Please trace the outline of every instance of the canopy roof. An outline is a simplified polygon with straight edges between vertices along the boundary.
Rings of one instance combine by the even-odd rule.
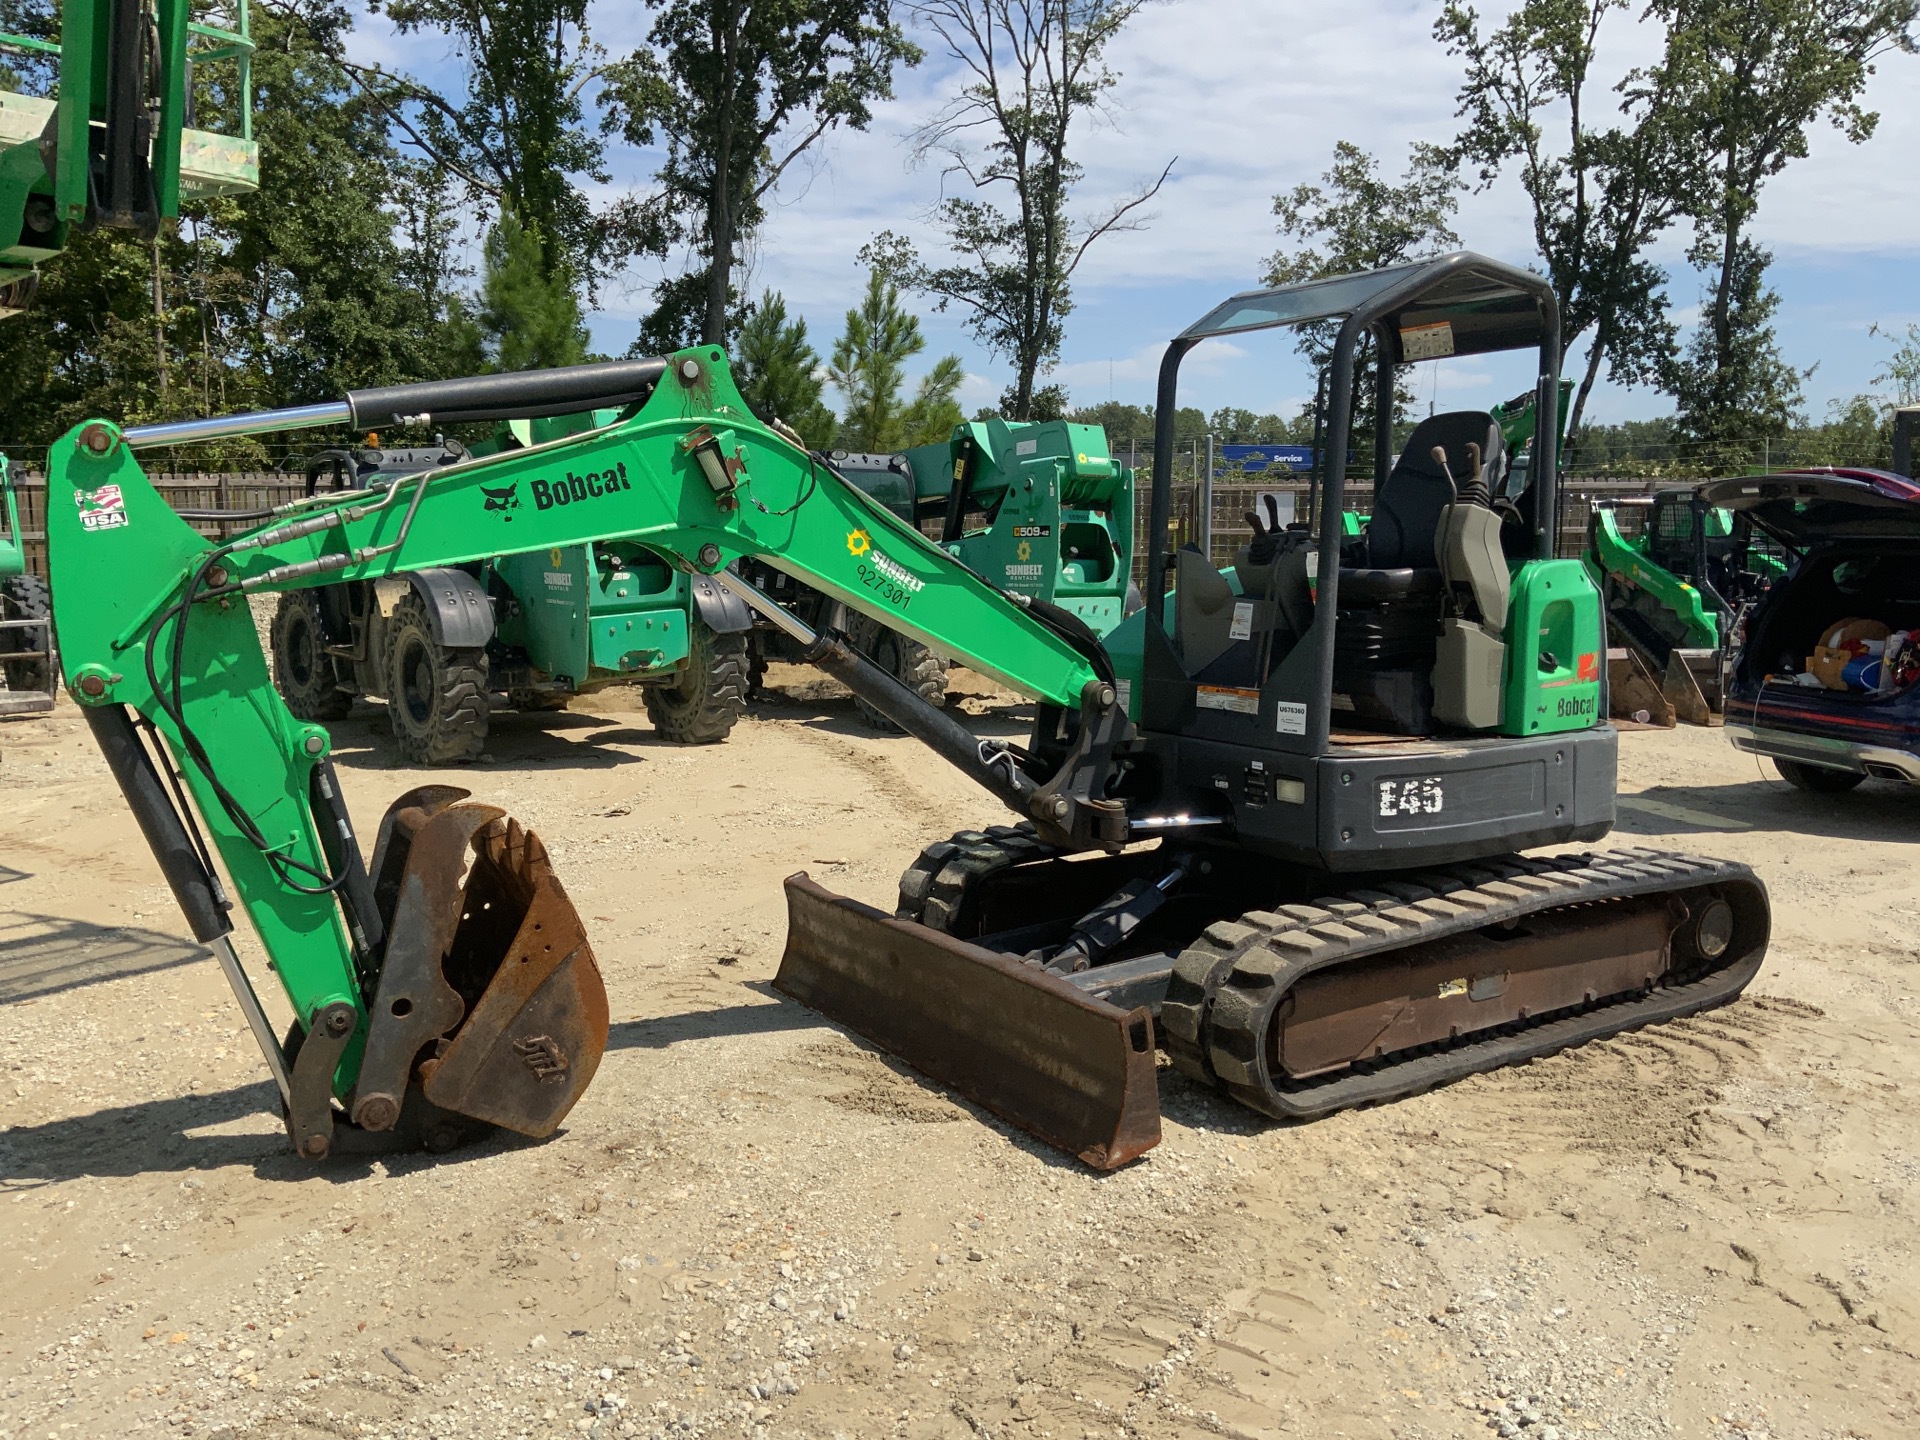
[[[1183,331],[1176,339],[1186,341],[1356,316],[1365,324],[1380,324],[1394,336],[1397,362],[1535,347],[1545,334],[1547,310],[1555,304],[1550,285],[1543,277],[1464,250],[1440,257],[1376,270],[1235,295]]]

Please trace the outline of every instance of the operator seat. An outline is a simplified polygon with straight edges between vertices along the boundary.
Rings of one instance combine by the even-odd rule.
[[[1333,688],[1358,718],[1408,735],[1433,732],[1433,677],[1446,597],[1437,552],[1443,514],[1455,498],[1454,488],[1430,452],[1443,447],[1456,483],[1465,484],[1474,472],[1466,448],[1469,443],[1480,446],[1483,476],[1499,477],[1506,466],[1500,428],[1486,411],[1458,411],[1431,416],[1418,424],[1375,497],[1373,513],[1354,558],[1362,563],[1341,567],[1339,581]]]

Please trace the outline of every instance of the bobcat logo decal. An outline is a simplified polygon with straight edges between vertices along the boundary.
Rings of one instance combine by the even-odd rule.
[[[489,512],[503,512],[503,517],[507,523],[511,523],[512,515],[504,513],[518,508],[520,502],[517,496],[518,480],[503,488],[479,487],[484,499],[483,510]]]

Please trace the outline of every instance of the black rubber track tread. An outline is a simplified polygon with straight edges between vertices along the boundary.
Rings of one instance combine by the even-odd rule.
[[[50,589],[47,580],[39,576],[24,574],[0,579],[0,593],[4,594],[4,605],[0,605],[0,617],[12,620],[43,620],[51,616]],[[44,693],[50,689],[50,666],[46,659],[4,661],[4,672],[8,689],[20,693]],[[6,651],[34,651],[53,648],[51,626],[44,631],[35,629],[0,631],[0,656]]]
[[[1023,863],[1052,858],[1065,852],[1041,842],[1029,825],[992,826],[984,831],[963,831],[926,847],[901,878],[896,918],[913,921],[961,939],[977,938],[977,910],[967,902],[987,878]]]
[[[390,622],[386,672],[390,725],[402,755],[412,763],[434,765],[473,763],[485,750],[491,707],[486,654],[479,648],[444,649],[435,642],[424,602],[411,588],[397,603]],[[425,725],[415,728],[406,709],[399,666],[401,642],[408,630],[416,630],[430,650],[436,672],[434,712]]]
[[[751,670],[751,638],[749,632],[719,634],[691,615],[688,663],[672,683],[645,686],[642,690],[643,705],[656,731],[670,742],[690,746],[724,742],[745,710]]]
[[[290,662],[288,632],[297,619],[309,624],[318,644],[324,642],[319,595],[312,591],[286,591],[280,595],[270,625],[269,636],[274,686],[295,718],[322,722],[343,719],[350,713],[353,697],[336,683],[330,658],[316,648],[314,672],[306,683],[298,682]]]
[[[922,699],[935,706],[943,705],[948,682],[948,664],[923,644],[891,630],[870,616],[858,615],[849,618],[848,638],[855,648],[876,663]],[[890,719],[856,696],[856,705],[863,720],[875,729],[894,734],[904,733]],[[881,656],[884,641],[893,651],[893,664]]]
[[[1161,1040],[1182,1072],[1217,1085],[1251,1108],[1281,1118],[1306,1119],[1415,1094],[1439,1084],[1727,1002],[1737,995],[1757,970],[1766,949],[1765,923],[1756,943],[1697,979],[1444,1045],[1423,1047],[1407,1056],[1305,1082],[1277,1082],[1268,1074],[1264,1048],[1274,1013],[1286,992],[1308,973],[1339,963],[1568,906],[1713,886],[1751,886],[1765,914],[1764,892],[1746,865],[1636,848],[1542,858],[1512,857],[1438,869],[1307,905],[1288,906],[1214,924],[1180,956],[1161,1015]]]

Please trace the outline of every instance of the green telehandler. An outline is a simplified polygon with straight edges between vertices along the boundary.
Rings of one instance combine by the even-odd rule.
[[[273,692],[247,604],[250,595],[474,562],[504,549],[499,495],[591,476],[583,500],[513,513],[516,548],[637,542],[735,595],[804,646],[802,653],[1007,805],[1016,823],[937,842],[907,869],[893,916],[789,878],[789,938],[775,986],[1092,1166],[1122,1165],[1157,1143],[1156,1036],[1180,1067],[1264,1114],[1305,1118],[1389,1098],[1728,1001],[1758,970],[1770,928],[1766,890],[1744,865],[1639,849],[1526,856],[1516,851],[1600,838],[1613,823],[1617,734],[1604,721],[1599,598],[1579,562],[1553,559],[1548,525],[1495,513],[1483,483],[1501,440],[1485,411],[1430,417],[1396,459],[1378,428],[1379,487],[1360,565],[1342,558],[1343,466],[1329,466],[1310,525],[1261,534],[1224,574],[1192,550],[1105,643],[1061,608],[1003,590],[749,412],[716,348],[650,360],[355,391],[336,404],[147,427],[89,420],[54,445],[48,539],[64,676],[199,941],[214,948],[274,1075],[296,1151],[313,1160],[358,1145],[446,1144],[491,1127],[549,1135],[588,1087],[607,1043],[608,1003],[585,931],[538,840],[501,812],[446,786],[418,787],[393,802],[366,858],[343,803],[325,728],[293,717]],[[1158,415],[1171,428],[1183,355],[1213,337],[1326,321],[1336,325],[1331,433],[1342,436],[1362,338],[1391,361],[1509,349],[1538,351],[1543,416],[1552,416],[1560,330],[1552,288],[1532,273],[1464,253],[1382,271],[1237,296],[1174,339],[1162,367]],[[142,448],[315,425],[385,426],[402,414],[462,423],[594,409],[622,411],[602,430],[430,470],[374,493],[316,496],[225,542],[207,542],[170,511],[138,466]],[[982,738],[881,671],[831,629],[815,630],[728,568],[754,558],[1035,700],[1027,743]],[[1372,672],[1398,669],[1431,702],[1363,729],[1334,707]],[[249,917],[295,1018],[276,1034],[232,943],[234,904]],[[1172,444],[1158,445],[1149,535],[1166,535]],[[1551,517],[1557,475],[1542,456],[1531,514]],[[1383,364],[1381,415],[1391,417],[1394,364]]]
[[[7,457],[0,455],[0,564],[0,680],[0,720],[50,713],[58,693],[48,586],[45,580],[28,572],[17,501]]]
[[[258,148],[251,135],[251,55],[246,0],[232,0],[232,29],[192,20],[188,0],[61,0],[58,38],[0,33],[0,57],[24,68],[49,67],[55,77],[50,96],[0,91],[0,318],[26,308],[37,285],[37,266],[59,255],[75,232],[98,227],[124,229],[152,237],[165,219],[177,218],[182,201],[258,188]],[[228,98],[237,135],[193,128],[195,75],[204,83],[211,65],[232,66]]]
[[[688,574],[645,546],[614,540],[502,554],[462,565],[426,567],[399,575],[283,592],[269,629],[275,685],[296,717],[327,722],[345,717],[357,696],[383,700],[395,741],[407,760],[432,766],[472,762],[484,752],[493,714],[503,707],[530,713],[564,710],[572,697],[617,685],[637,685],[656,732],[677,744],[710,744],[724,740],[743,712],[749,678],[750,609],[704,577]],[[381,491],[429,469],[583,436],[617,422],[617,410],[509,421],[472,448],[443,442],[422,450],[327,450],[307,458],[308,489]],[[569,474],[523,493],[510,487],[490,499],[499,509],[502,544],[512,544],[521,512],[592,501],[586,478]]]
[[[1103,637],[1142,603],[1131,578],[1133,547],[1133,473],[1112,457],[1102,428],[1065,422],[1011,422],[994,417],[958,425],[948,441],[889,455],[835,452],[827,458],[838,473],[873,496],[901,519],[932,535],[966,567],[1011,593],[1057,606]],[[946,691],[947,660],[878,618],[854,614],[846,621],[850,643],[897,680],[930,702],[939,703]],[[829,599],[768,564],[747,561],[741,575],[815,627],[827,622]],[[793,661],[799,651],[777,626],[763,620],[756,629],[756,676],[769,658]],[[883,713],[861,700],[860,713],[877,728],[896,729]]]
[[[61,0],[57,37],[0,33],[0,76],[13,69],[44,72],[43,95],[0,89],[0,322],[27,309],[39,285],[39,266],[60,254],[75,233],[94,228],[122,228],[150,237],[188,200],[255,189],[258,182],[258,149],[251,137],[250,54],[246,0],[233,0],[231,30],[191,19],[188,0]],[[0,505],[6,528],[0,546],[0,718],[48,713],[56,693],[48,583],[28,570],[12,475],[5,457],[0,455]],[[222,134],[189,126],[195,68],[230,80],[229,102],[239,134]]]

